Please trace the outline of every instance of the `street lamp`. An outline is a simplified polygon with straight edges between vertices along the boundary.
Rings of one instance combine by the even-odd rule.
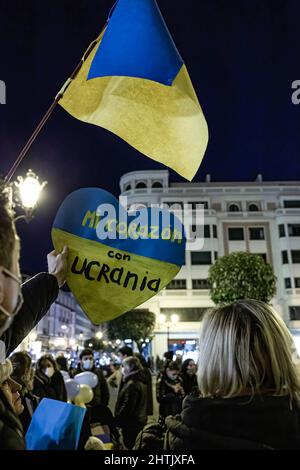
[[[103,332],[102,331],[98,331],[95,336],[97,336],[95,337],[99,340],[101,340],[103,336]]]
[[[170,327],[172,327],[176,325],[180,320],[180,319],[179,315],[175,314],[172,314],[169,318],[164,314],[160,314],[159,317],[159,324],[162,326],[166,326],[167,330],[167,351],[169,348],[169,343],[170,331]]]
[[[15,221],[19,220],[23,218],[28,222],[33,219],[33,211],[37,204],[40,196],[41,192],[47,183],[46,181],[40,183],[38,177],[32,170],[28,170],[24,179],[21,175],[17,177],[18,182],[15,182],[15,185],[18,191],[17,196],[18,202],[14,203],[22,207],[25,213],[16,217]]]

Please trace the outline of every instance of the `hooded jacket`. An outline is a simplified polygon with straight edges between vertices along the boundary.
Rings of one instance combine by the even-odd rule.
[[[191,395],[186,397],[183,403],[183,410],[180,416],[166,418],[167,431],[165,438],[165,449],[174,450],[237,450],[300,449],[300,416],[298,404],[292,403],[288,396],[257,395],[252,397],[238,397],[226,399],[214,398],[201,398]]]

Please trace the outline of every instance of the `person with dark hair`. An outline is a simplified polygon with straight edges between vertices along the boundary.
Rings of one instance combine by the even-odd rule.
[[[66,357],[64,355],[60,355],[56,357],[56,362],[60,371],[63,371],[68,372],[68,363]]]
[[[199,393],[197,378],[196,371],[197,371],[197,367],[193,359],[186,359],[183,363],[181,368],[181,372],[180,376],[182,380],[182,384],[184,391],[185,395],[188,395],[192,393]]]
[[[33,388],[34,372],[32,365],[32,360],[30,356],[27,352],[15,352],[10,358],[13,368],[13,372],[11,378],[17,382],[22,387],[20,391],[21,401],[24,408],[23,412],[19,416],[19,418],[22,423],[25,434],[27,430],[31,421],[32,416],[39,403],[39,398],[32,393]]]
[[[122,363],[126,357],[129,357],[133,356],[133,351],[131,347],[128,346],[124,346],[118,349],[118,354]]]
[[[179,375],[180,369],[178,365],[175,361],[170,361],[167,365],[163,371],[158,375],[157,379],[156,390],[156,394],[157,400],[159,404],[159,410],[160,420],[163,421],[166,416],[171,415],[175,415],[181,412],[182,406],[182,402],[184,395],[184,391],[182,385],[182,380]]]
[[[34,384],[33,393],[40,398],[44,397],[67,402],[67,394],[66,389],[63,378],[53,357],[49,354],[44,354],[38,361],[36,365],[36,370],[34,380]]]
[[[163,367],[166,368],[169,363],[173,360],[173,351],[166,351],[163,356],[164,360]]]
[[[147,422],[147,388],[142,365],[137,357],[130,356],[124,359],[122,367],[122,371],[124,378],[124,384],[119,394],[115,410],[115,425],[121,428],[124,443],[127,448],[130,449],[134,446],[135,440],[138,434],[143,428]]]
[[[97,375],[98,380],[98,384],[93,389],[94,396],[92,401],[86,405],[89,410],[91,423],[95,423],[99,422],[103,424],[110,424],[105,421],[111,422],[112,416],[108,408],[109,396],[109,391],[107,383],[103,373],[100,368],[96,368],[94,358],[93,350],[89,348],[85,348],[79,355],[80,362],[78,364],[77,369],[74,375],[76,375],[85,371],[89,371]]]

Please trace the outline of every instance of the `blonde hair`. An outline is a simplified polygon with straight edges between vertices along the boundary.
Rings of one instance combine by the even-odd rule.
[[[204,318],[200,338],[199,363],[198,375],[199,385],[202,396],[207,397],[217,396],[227,398],[243,394],[269,393],[273,395],[287,395],[299,402],[300,396],[300,381],[293,358],[296,354],[292,337],[280,316],[268,305],[261,301],[248,299],[235,302],[227,306],[211,309]]]

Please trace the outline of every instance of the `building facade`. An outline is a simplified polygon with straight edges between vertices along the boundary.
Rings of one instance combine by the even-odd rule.
[[[209,174],[204,183],[173,183],[169,181],[169,171],[137,171],[125,174],[120,181],[122,204],[126,201],[127,209],[138,209],[155,204],[171,207],[175,214],[180,213],[184,204],[189,204],[193,211],[197,211],[197,204],[201,204],[204,209],[204,246],[199,250],[187,249],[185,264],[172,282],[158,294],[140,307],[148,309],[156,314],[157,321],[152,349],[152,356],[161,355],[170,347],[189,357],[196,351],[202,315],[207,308],[213,306],[209,293],[207,280],[209,268],[218,257],[237,251],[247,251],[261,255],[272,266],[277,278],[277,293],[272,302],[290,329],[297,330],[300,326],[300,182],[264,182],[260,174],[254,182],[232,182],[222,183],[212,182]],[[176,324],[172,323],[171,318],[176,313],[180,319]],[[162,313],[167,319],[163,324],[159,322]],[[185,227],[186,232],[192,227]]]
[[[25,349],[33,349],[33,353],[38,350],[37,355],[46,351],[54,352],[59,351],[76,352],[83,347],[84,341],[94,336],[96,328],[90,321],[84,313],[71,292],[67,292],[60,290],[56,300],[51,306],[49,311],[25,340],[28,344],[24,345]]]

